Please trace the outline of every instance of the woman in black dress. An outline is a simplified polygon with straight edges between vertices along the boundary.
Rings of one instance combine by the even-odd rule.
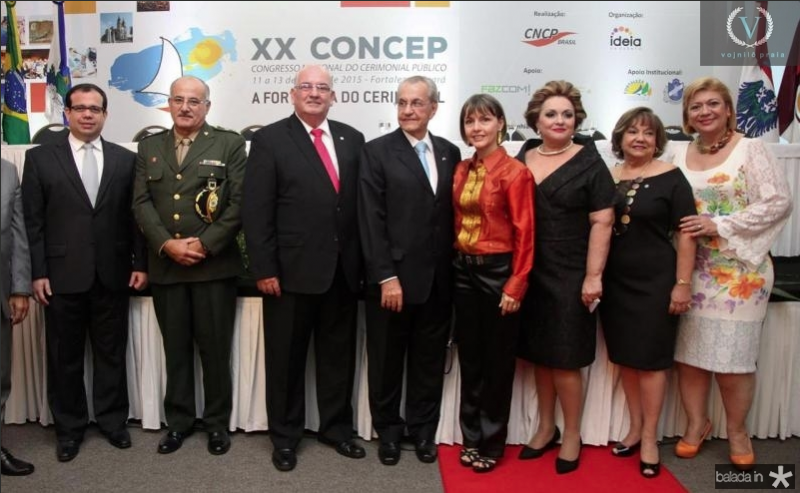
[[[536,262],[530,278],[530,294],[523,300],[520,356],[534,363],[539,416],[538,428],[530,442],[520,453],[520,459],[538,458],[555,446],[562,433],[555,427],[555,403],[558,396],[564,416],[564,432],[556,467],[557,473],[568,473],[578,468],[581,446],[580,427],[583,402],[583,386],[581,368],[591,364],[595,356],[596,316],[592,308],[603,294],[602,280],[614,217],[612,205],[615,190],[612,177],[591,139],[574,133],[586,116],[578,89],[567,81],[551,81],[534,93],[525,114],[527,122],[542,138],[526,141],[518,156],[533,173],[535,181],[535,248]]]
[[[672,164],[655,159],[663,153],[667,140],[662,122],[648,107],[637,107],[623,114],[612,132],[612,151],[621,160],[612,171],[617,188],[616,218],[609,256],[603,279],[604,293],[600,314],[610,361],[619,365],[630,418],[630,425],[627,436],[612,448],[612,453],[619,457],[631,456],[640,445],[640,473],[650,479],[659,475],[660,463],[657,442],[657,429],[667,384],[667,370],[672,366],[677,330],[678,315],[687,311],[691,300],[691,282],[696,244],[690,235],[681,233],[679,224],[682,217],[696,214],[692,189],[682,172]]]

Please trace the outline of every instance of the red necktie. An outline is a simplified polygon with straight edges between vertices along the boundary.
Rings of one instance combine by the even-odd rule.
[[[322,140],[323,131],[319,127],[310,131],[314,138],[314,145],[323,163],[335,189],[338,194],[340,185],[338,175],[327,149]]]

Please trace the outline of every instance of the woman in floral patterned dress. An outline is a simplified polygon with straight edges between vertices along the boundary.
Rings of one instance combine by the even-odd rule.
[[[746,419],[754,396],[756,363],[762,325],[774,279],[773,267],[768,252],[791,212],[791,194],[785,177],[771,152],[762,141],[747,138],[735,132],[736,116],[730,92],[721,81],[711,78],[700,78],[685,89],[683,104],[683,125],[685,133],[697,133],[697,139],[676,151],[675,163],[685,174],[693,188],[698,214],[681,219],[681,231],[692,235],[698,241],[693,281],[691,309],[681,318],[675,357],[677,364],[681,397],[688,421],[686,430],[674,451],[681,458],[694,458],[712,428],[707,405],[712,372],[720,389],[726,415],[730,461],[742,470],[755,464],[755,456],[746,426]]]

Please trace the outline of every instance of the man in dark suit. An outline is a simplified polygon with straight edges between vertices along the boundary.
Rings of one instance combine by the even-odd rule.
[[[171,129],[146,138],[139,143],[134,191],[134,214],[149,244],[150,276],[154,306],[162,335],[166,362],[167,384],[164,406],[169,430],[160,441],[157,451],[164,455],[180,449],[185,438],[192,434],[195,420],[194,343],[198,346],[203,371],[204,401],[203,419],[208,438],[208,451],[215,455],[225,454],[230,448],[228,429],[232,405],[232,389],[230,362],[237,296],[237,279],[244,271],[236,238],[241,226],[241,201],[246,155],[244,138],[236,132],[209,125],[205,120],[211,104],[208,85],[200,79],[186,75],[174,81],[170,89],[169,107],[174,124]]]
[[[30,247],[34,298],[45,307],[48,384],[48,399],[55,423],[58,461],[70,461],[77,455],[89,420],[84,382],[84,351],[87,332],[93,353],[93,400],[95,420],[111,444],[119,448],[131,447],[131,441],[126,426],[129,410],[126,367],[126,354],[128,331],[129,287],[142,290],[147,282],[144,240],[136,229],[130,207],[134,174],[135,153],[100,138],[107,114],[107,98],[102,89],[92,84],[80,84],[70,89],[65,98],[65,113],[69,121],[70,135],[60,143],[32,148],[26,152],[22,185],[25,217]]]
[[[315,342],[317,395],[320,418],[318,441],[334,446],[337,452],[352,459],[365,457],[364,449],[352,440],[353,414],[351,402],[354,378],[357,301],[361,278],[361,257],[356,218],[358,159],[364,140],[363,135],[352,127],[326,118],[335,97],[330,74],[323,67],[311,65],[299,71],[290,95],[296,112],[290,117],[265,127],[253,134],[246,172],[243,214],[244,228],[251,271],[264,298],[268,425],[274,448],[272,460],[277,470],[288,471],[296,466],[296,448],[302,436],[305,423],[304,391],[306,358],[311,334]]]
[[[435,434],[439,421],[446,347],[450,330],[452,309],[452,259],[454,236],[452,197],[453,171],[460,158],[460,151],[454,144],[428,133],[428,124],[437,112],[439,95],[435,82],[427,77],[414,76],[402,81],[397,90],[397,115],[400,128],[365,145],[361,158],[359,192],[359,222],[367,274],[366,307],[369,398],[373,424],[380,438],[379,459],[384,465],[396,465],[400,458],[400,442],[406,430],[414,442],[419,461],[430,463],[436,460]],[[405,421],[400,414],[404,366],[407,372]]]
[[[22,322],[28,313],[31,290],[31,273],[29,249],[25,227],[20,183],[16,165],[2,158],[0,181],[0,269],[2,277],[0,284],[0,301],[2,317],[0,319],[0,373],[2,385],[0,391],[0,426],[4,420],[5,405],[11,389],[12,327]],[[0,453],[0,466],[2,475],[18,476],[31,474],[34,470],[34,465],[15,457],[3,446]]]

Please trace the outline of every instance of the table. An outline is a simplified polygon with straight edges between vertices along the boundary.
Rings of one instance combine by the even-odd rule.
[[[756,396],[747,426],[758,438],[800,436],[800,330],[800,303],[770,303],[761,340]],[[159,429],[165,421],[163,403],[166,381],[163,347],[151,297],[132,297],[129,318],[129,339],[127,356],[130,417],[141,421],[144,429]],[[229,430],[259,431],[267,430],[264,335],[261,298],[238,298],[232,352],[233,408]],[[46,400],[47,390],[43,308],[34,304],[29,317],[15,331],[13,340],[12,391],[6,406],[5,423],[37,421],[44,425],[53,423]],[[617,366],[608,361],[602,335],[599,331],[596,361],[585,369],[585,408],[582,427],[583,443],[598,445],[621,439],[629,426]],[[508,443],[527,443],[538,423],[533,369],[526,361],[518,360],[514,385]],[[373,437],[372,422],[368,404],[364,315],[360,305],[357,344],[357,359],[353,403],[355,413],[354,428],[365,440]],[[451,444],[461,442],[458,414],[460,374],[456,355],[452,370],[445,378],[442,415],[436,437],[437,442]],[[659,436],[673,436],[683,432],[685,421],[673,374],[659,431]],[[312,346],[306,376],[306,428],[318,430],[319,420],[315,394]],[[715,425],[713,436],[725,437],[724,413],[717,389],[710,398],[711,418]],[[202,416],[202,370],[196,358],[197,415]],[[91,360],[87,357],[87,382],[91,371]]]

